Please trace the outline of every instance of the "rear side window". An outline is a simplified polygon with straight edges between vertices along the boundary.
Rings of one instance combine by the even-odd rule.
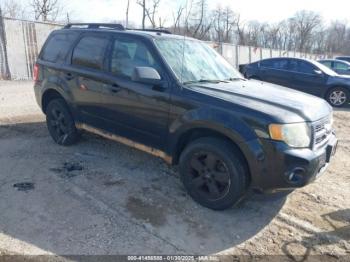
[[[76,33],[70,32],[71,33],[66,33],[56,34],[50,37],[45,45],[43,50],[41,54],[41,59],[45,61],[52,62],[63,62],[73,41],[76,39],[77,35]]]
[[[284,59],[277,59],[279,60],[274,60],[273,63],[272,67],[275,69],[286,70],[288,67],[288,60]]]
[[[103,69],[104,57],[105,53],[109,40],[105,38],[94,36],[84,36],[79,42],[74,49],[72,57],[72,64],[75,65],[87,68],[101,70]]]
[[[287,69],[288,65],[288,60],[284,59],[273,59],[269,60],[265,60],[261,62],[261,66],[268,68],[283,70]]]
[[[272,68],[273,64],[273,60],[264,60],[260,62],[260,66],[270,68]]]

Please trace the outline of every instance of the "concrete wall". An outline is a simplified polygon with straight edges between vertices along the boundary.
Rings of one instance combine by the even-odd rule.
[[[33,66],[40,50],[50,32],[61,27],[61,25],[55,24],[26,21],[7,18],[4,18],[4,24],[7,43],[6,45],[7,49],[8,64],[12,79],[32,79],[32,74]],[[296,52],[283,50],[273,50],[265,48],[261,48],[246,46],[238,46],[230,44],[222,44],[221,46],[216,43],[208,42],[208,43],[224,56],[230,64],[237,68],[241,64],[245,64],[267,58],[284,56],[282,57],[307,57],[312,59],[316,59],[326,57],[323,55],[304,54]]]

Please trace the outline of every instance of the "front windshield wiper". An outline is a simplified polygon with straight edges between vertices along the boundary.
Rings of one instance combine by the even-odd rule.
[[[245,80],[247,80],[241,77],[231,77],[233,78],[224,79],[227,81],[234,81]]]
[[[228,82],[225,80],[215,80],[205,79],[202,79],[198,80],[194,80],[183,82],[183,84],[188,85],[186,84],[201,83],[213,83]]]

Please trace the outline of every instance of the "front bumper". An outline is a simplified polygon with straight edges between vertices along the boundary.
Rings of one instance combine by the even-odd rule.
[[[272,191],[287,190],[304,186],[312,182],[326,170],[332,158],[336,152],[338,141],[334,134],[332,134],[329,139],[327,144],[315,151],[310,149],[292,149],[283,143],[269,140],[265,140],[261,141],[264,153],[264,159],[258,176],[253,177],[253,187],[263,191]]]

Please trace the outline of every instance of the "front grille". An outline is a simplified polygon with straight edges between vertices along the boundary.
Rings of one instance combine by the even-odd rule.
[[[323,146],[327,143],[332,132],[331,119],[331,117],[327,117],[313,123],[312,124],[313,145],[313,149],[317,149]]]

